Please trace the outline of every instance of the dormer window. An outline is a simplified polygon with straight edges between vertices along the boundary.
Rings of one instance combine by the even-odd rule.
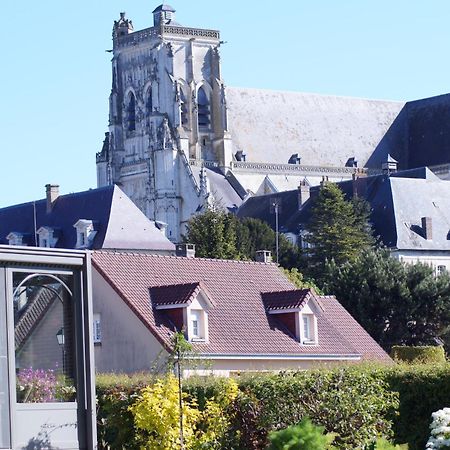
[[[73,225],[76,229],[77,237],[76,245],[75,247],[79,249],[84,248],[88,248],[92,245],[94,238],[97,233],[94,226],[94,221],[85,219],[81,219]]]
[[[45,226],[41,227],[37,230],[38,240],[39,247],[50,248],[56,247],[55,246],[58,239],[54,234],[55,234],[55,230],[50,227]]]
[[[184,284],[154,287],[150,289],[150,295],[152,306],[157,310],[163,311],[168,323],[176,330],[184,332],[188,341],[193,342],[208,342],[208,312],[213,306],[211,299],[205,288],[199,283]]]
[[[320,313],[320,306],[315,300],[314,293],[309,289],[302,289],[300,290],[281,291],[266,293],[262,293],[263,300],[267,313],[273,316],[277,321],[280,327],[288,332],[302,345],[318,345],[318,334],[317,317]]]
[[[8,244],[12,246],[23,246],[27,245],[23,242],[24,235],[22,233],[16,232],[10,232],[6,237],[7,241],[8,239]]]

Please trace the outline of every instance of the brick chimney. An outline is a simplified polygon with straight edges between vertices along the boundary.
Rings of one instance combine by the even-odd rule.
[[[189,244],[183,243],[185,244],[177,244],[176,247],[176,256],[191,258],[195,258],[195,244]]]
[[[310,197],[310,186],[308,185],[306,180],[303,180],[298,187],[298,210],[302,209],[301,208]]]
[[[425,239],[428,240],[432,240],[432,218],[430,217],[423,217],[421,218],[423,234]]]
[[[46,210],[47,213],[51,213],[54,203],[59,196],[59,185],[55,184],[47,184],[46,187],[46,201],[47,205]]]
[[[256,262],[270,263],[272,262],[272,258],[271,251],[267,250],[258,250],[260,251],[256,251]]]

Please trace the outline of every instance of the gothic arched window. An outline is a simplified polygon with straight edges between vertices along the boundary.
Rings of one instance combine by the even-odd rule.
[[[147,115],[151,115],[153,111],[153,102],[152,91],[152,87],[150,86],[147,91],[146,102],[146,107]]]
[[[207,94],[202,86],[198,91],[197,101],[198,105],[198,123],[199,127],[209,127],[210,123],[210,103]]]
[[[188,124],[188,109],[186,97],[183,91],[184,90],[180,90],[181,114],[181,122],[182,126],[186,127]]]
[[[134,94],[130,91],[128,102],[127,112],[128,124],[128,131],[135,131],[136,129],[136,102]]]

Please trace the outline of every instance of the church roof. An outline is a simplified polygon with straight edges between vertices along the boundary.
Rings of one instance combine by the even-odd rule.
[[[35,231],[43,227],[49,227],[57,231],[58,240],[56,244],[57,248],[75,248],[77,240],[74,224],[81,219],[93,220],[96,234],[90,248],[97,249],[132,249],[174,251],[174,245],[158,230],[153,222],[149,220],[117,186],[108,186],[100,188],[66,195],[61,195],[55,200],[51,212],[47,214],[47,203],[46,199],[39,200],[0,209],[0,244],[8,244],[7,236],[11,232],[16,232],[26,236],[25,245],[36,246]]]
[[[154,13],[162,11],[166,11],[175,12],[176,10],[172,7],[171,6],[166,4],[162,4],[156,8],[155,9],[152,13]]]
[[[287,163],[292,154],[298,153],[302,165],[329,166],[338,166],[343,167],[349,158],[355,157],[361,167],[365,167],[368,160],[404,106],[404,102],[385,101],[292,92],[273,91],[256,89],[227,87],[227,103],[230,131],[236,151],[241,150],[247,155],[246,162]]]
[[[427,168],[418,168],[387,175],[378,175],[337,183],[348,199],[356,193],[369,202],[371,210],[370,220],[373,226],[375,235],[380,237],[387,247],[408,250],[450,251],[450,182],[440,179]],[[311,212],[319,187],[315,186],[311,190],[311,198],[299,210],[297,198],[299,191],[293,190],[280,193],[250,198],[238,209],[238,217],[253,217],[265,221],[274,229],[275,217],[270,211],[270,202],[275,198],[280,199],[281,209],[279,220],[280,230],[297,233],[299,228],[305,228],[311,216]],[[422,217],[431,217],[432,239],[425,239],[421,221]]]

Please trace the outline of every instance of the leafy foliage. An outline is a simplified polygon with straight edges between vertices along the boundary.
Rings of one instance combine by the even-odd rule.
[[[382,438],[379,438],[378,440],[371,445],[366,448],[366,450],[408,450],[408,446],[407,444],[403,445],[396,445],[391,443],[387,440]]]
[[[212,207],[207,209],[201,214],[199,214],[190,219],[187,228],[187,233],[185,239],[188,242],[196,245],[196,255],[199,257],[223,259],[240,259],[240,255],[236,246],[236,219],[232,215],[217,207]]]
[[[343,305],[377,342],[387,349],[394,345],[433,345],[438,337],[446,333],[450,323],[450,277],[446,274],[435,277],[432,267],[422,264],[406,265],[391,257],[387,250],[372,250],[363,253],[354,260],[338,266],[333,260],[327,264],[323,279],[324,291],[335,295]]]
[[[195,402],[204,419],[208,402],[213,401],[217,405],[209,409],[217,424],[210,427],[198,421],[197,437],[208,428],[218,430],[213,447],[238,450],[260,450],[268,444],[268,433],[297,424],[305,417],[310,417],[313,422],[325,426],[326,431],[337,433],[335,444],[339,449],[349,449],[361,448],[364,442],[367,449],[383,449],[379,440],[374,448],[373,441],[381,435],[398,443],[408,443],[410,450],[423,450],[428,439],[430,418],[433,412],[450,405],[450,364],[438,365],[412,365],[378,366],[366,365],[343,368],[293,372],[274,375],[242,376],[238,379],[239,389],[236,396],[236,385],[227,388],[229,380],[211,377],[189,378],[183,382],[184,392]],[[155,377],[142,374],[134,376],[101,375],[97,379],[99,449],[113,448],[134,449],[139,447],[130,406],[136,403],[144,385],[155,386]]]
[[[275,258],[276,250],[276,234],[269,225],[257,219],[246,218],[241,221],[237,217],[218,208],[211,207],[190,220],[187,226],[187,233],[185,237],[185,241],[196,245],[196,256],[223,259],[241,259],[254,260],[258,250],[270,250]],[[279,234],[279,262],[284,267],[293,268],[299,263],[300,255],[299,250],[288,241],[284,235]]]
[[[413,363],[439,363],[437,364],[446,362],[446,358],[443,346],[393,346],[391,350],[391,356],[394,360],[399,361]]]
[[[173,450],[181,448],[179,412],[178,383],[174,375],[170,375],[165,378],[157,380],[155,384],[143,389],[137,401],[130,408],[134,418],[135,425],[138,431],[137,440],[141,448],[156,450]],[[195,429],[200,417],[200,413],[194,401],[189,399],[187,394],[183,393],[182,415],[183,419],[183,437],[185,448],[191,449],[195,441]]]
[[[346,201],[342,192],[336,184],[326,183],[321,188],[312,210],[311,219],[307,227],[308,235],[304,238],[312,245],[308,252],[312,266],[316,269],[316,276],[320,277],[320,269],[324,266],[325,262],[333,260],[337,266],[356,259],[360,252],[371,247],[374,242],[368,222],[368,209],[364,201],[360,199],[350,202]]]
[[[294,425],[280,431],[270,433],[269,437],[270,445],[267,450],[323,450],[331,448],[330,445],[334,438],[333,434],[324,434],[324,427],[315,425],[307,418],[304,418],[298,425]]]
[[[169,375],[164,378],[157,380],[154,385],[143,389],[138,399],[130,408],[133,414],[135,425],[138,431],[136,439],[140,447],[155,450],[173,450],[181,448],[180,429],[179,417],[180,413],[178,393],[178,383],[173,375]],[[183,448],[187,450],[199,450],[204,449],[217,450],[222,449],[227,432],[230,427],[229,417],[224,413],[237,396],[238,388],[236,383],[232,380],[227,380],[221,393],[214,397],[207,400],[203,412],[199,409],[196,400],[183,391],[182,415],[183,419]]]
[[[304,278],[303,274],[296,268],[289,269],[291,270],[284,269],[283,272],[288,278],[297,288],[302,289],[313,289],[317,294],[322,295],[323,291],[312,281]]]

